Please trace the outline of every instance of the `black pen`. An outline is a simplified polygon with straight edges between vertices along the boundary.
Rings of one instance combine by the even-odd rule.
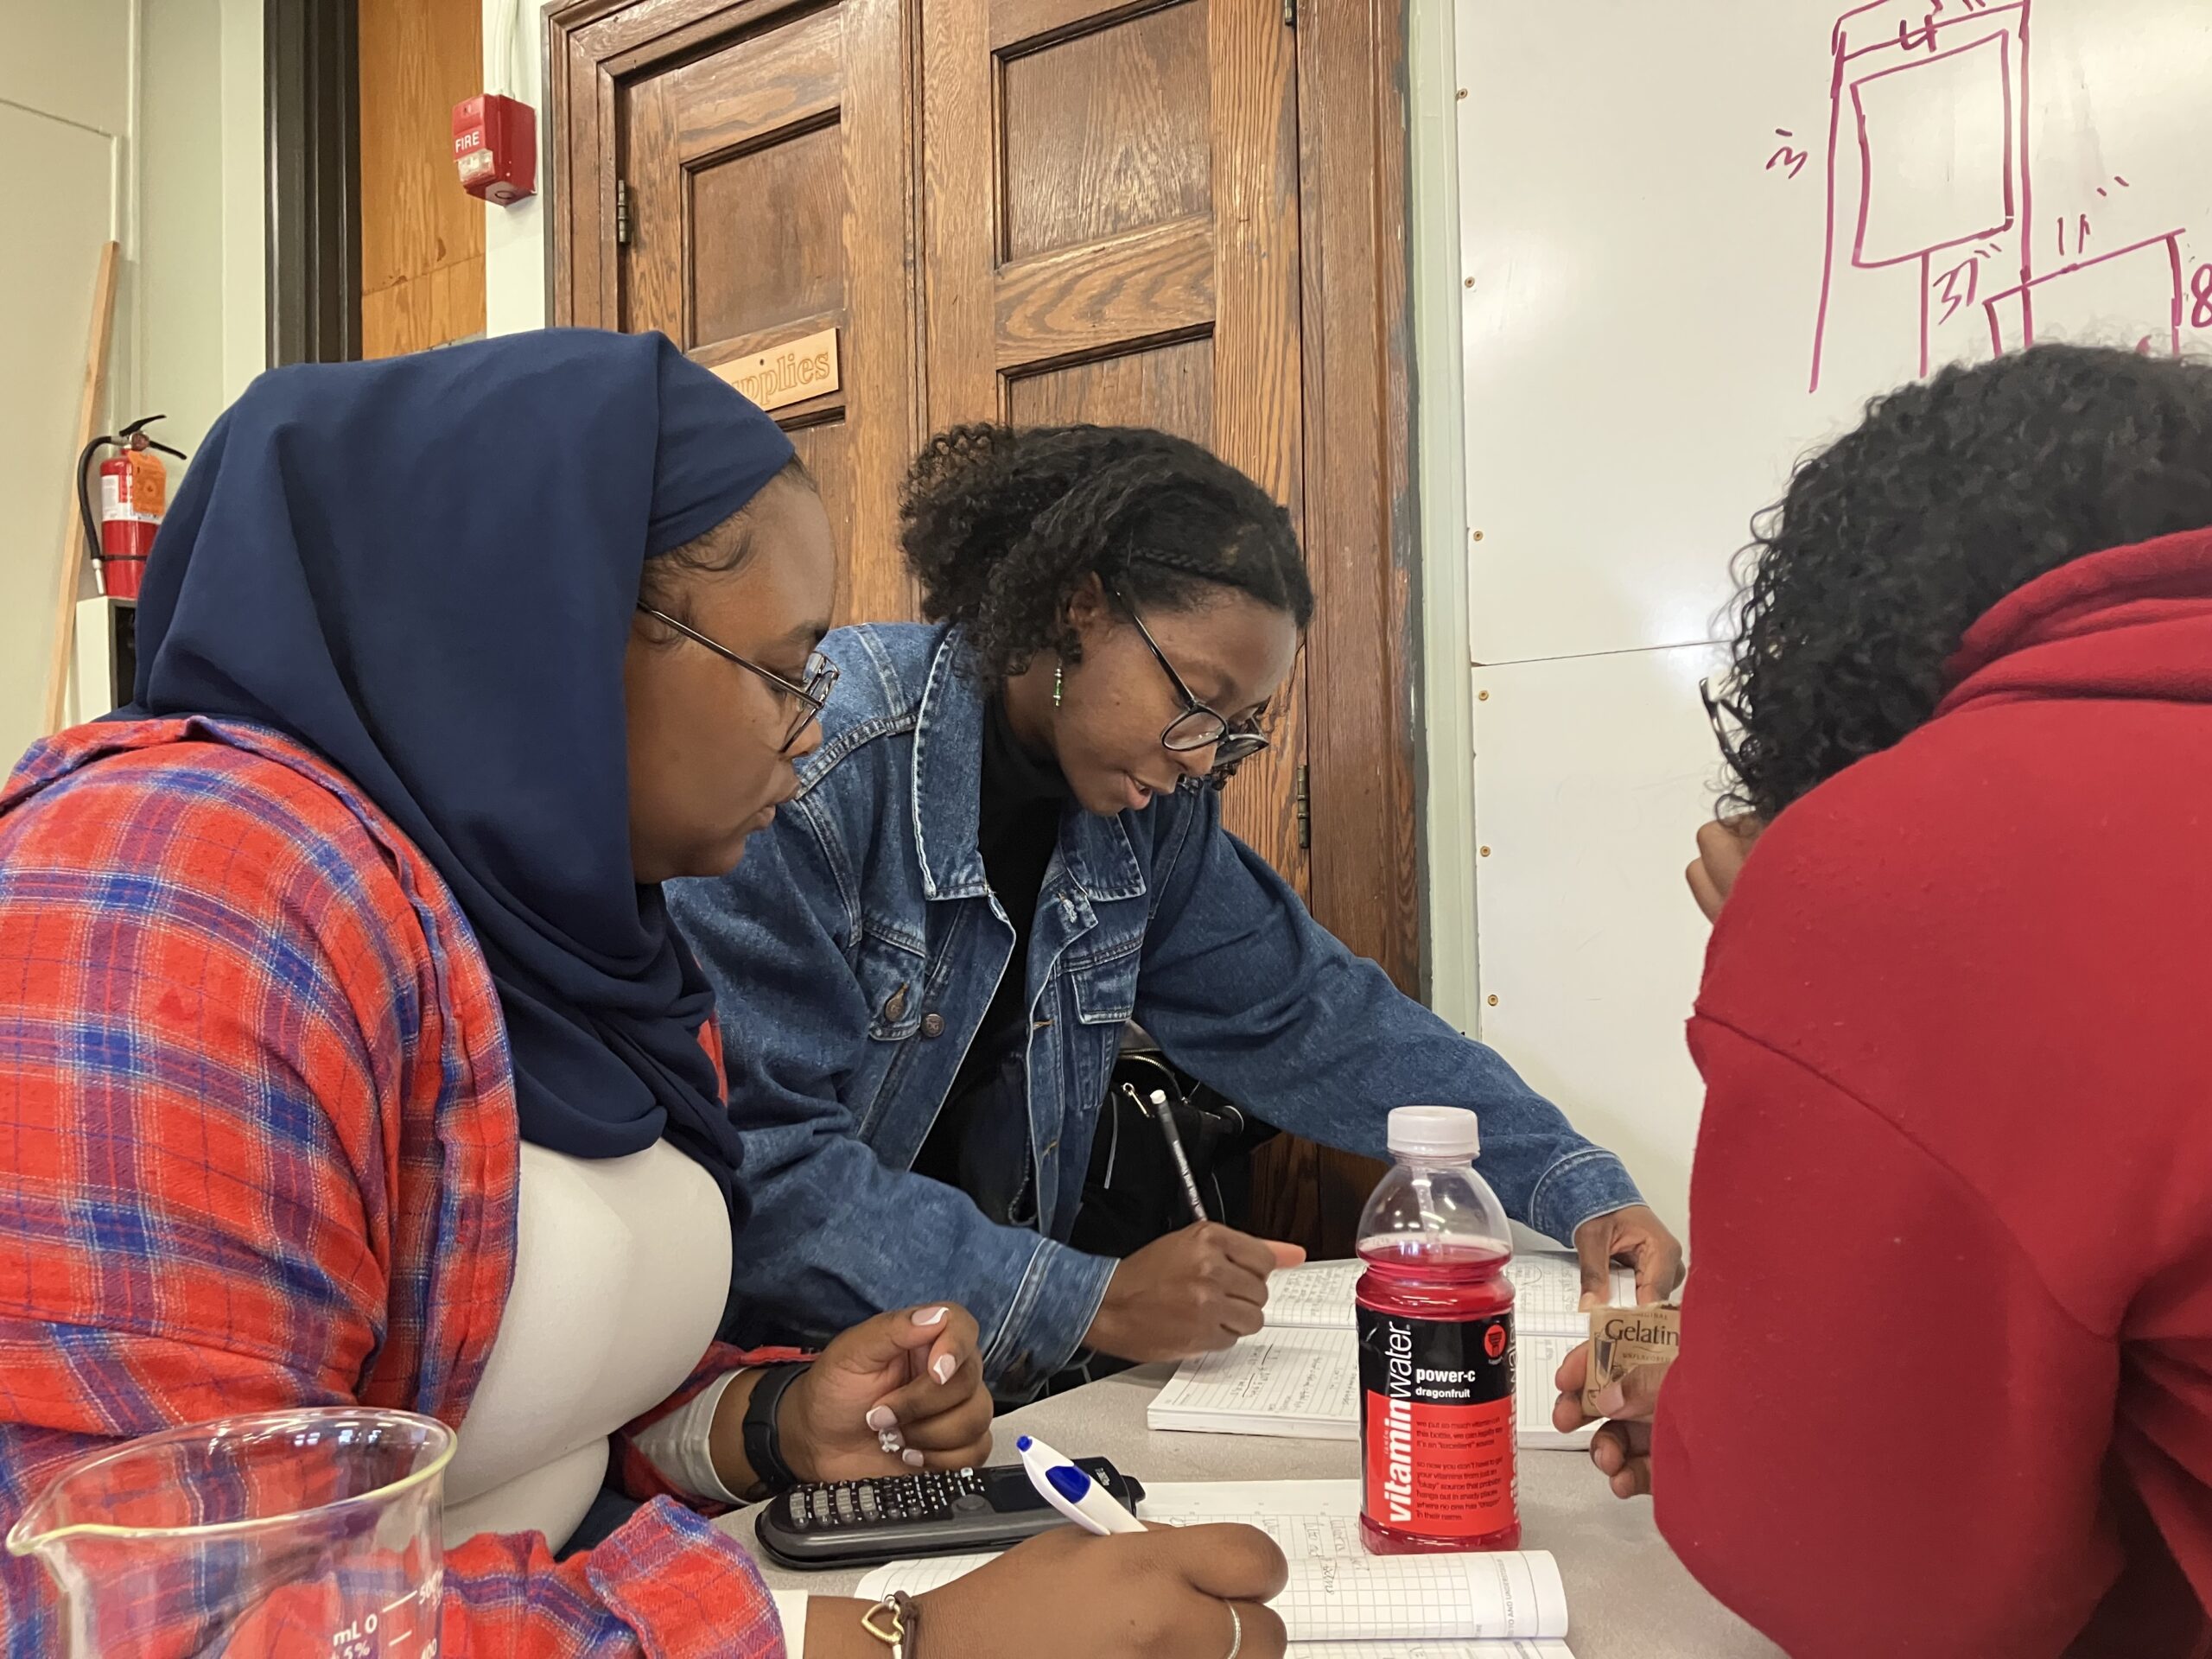
[[[1187,1159],[1166,1091],[1155,1089],[1150,1096],[1150,1114],[1159,1125],[1195,1220],[1201,1223],[1210,1220]],[[1122,1085],[1134,1100],[1136,1093],[1132,1085]],[[1145,1109],[1142,1102],[1139,1102],[1141,1110]]]

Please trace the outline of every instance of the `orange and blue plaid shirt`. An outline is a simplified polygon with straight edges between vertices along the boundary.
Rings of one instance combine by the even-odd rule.
[[[519,1157],[512,1073],[495,989],[462,915],[434,868],[349,783],[296,744],[258,728],[193,718],[79,727],[31,750],[0,797],[0,1529],[70,1460],[112,1441],[239,1412],[351,1402],[416,1410],[460,1426],[487,1359],[512,1278]],[[777,1656],[784,1649],[773,1608],[749,1556],[701,1515],[677,1503],[626,1439],[613,1467],[631,1495],[652,1499],[599,1548],[558,1563],[539,1536],[480,1536],[448,1551],[441,1649],[445,1659]],[[52,1655],[63,1646],[60,1602],[32,1560],[0,1559],[0,1622],[8,1656]],[[718,1347],[660,1416],[710,1377],[754,1358]]]

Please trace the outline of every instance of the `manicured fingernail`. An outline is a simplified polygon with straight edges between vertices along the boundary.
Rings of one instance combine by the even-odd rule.
[[[896,1428],[879,1432],[879,1448],[887,1455],[896,1456],[904,1450],[903,1435]]]
[[[919,1451],[909,1448],[901,1452],[900,1456],[904,1463],[912,1467],[919,1468],[923,1466],[925,1460],[923,1453]]]
[[[1609,1418],[1618,1416],[1625,1406],[1624,1390],[1620,1383],[1613,1383],[1601,1392],[1595,1403],[1596,1410],[1599,1416]]]
[[[920,1326],[933,1326],[944,1321],[948,1309],[943,1305],[929,1308],[918,1310],[912,1315],[913,1323]]]
[[[954,1356],[945,1355],[938,1357],[931,1367],[932,1375],[940,1384],[949,1383],[957,1368],[957,1361]]]
[[[887,1406],[879,1405],[867,1413],[866,1422],[868,1427],[880,1432],[896,1428],[898,1421],[894,1412]]]

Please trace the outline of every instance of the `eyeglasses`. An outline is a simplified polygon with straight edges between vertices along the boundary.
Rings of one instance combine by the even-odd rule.
[[[806,665],[804,683],[797,683],[732,651],[665,613],[640,603],[635,609],[717,655],[760,677],[798,704],[796,714],[779,747],[779,753],[787,753],[808,727],[818,718],[839,676],[839,670],[817,651],[810,655]]]
[[[1700,678],[1698,686],[1699,695],[1725,762],[1732,772],[1741,773],[1738,744],[1729,733],[1727,721],[1732,721],[1740,728],[1745,722],[1744,712],[1732,702],[1716,696],[1711,690],[1709,678]]]
[[[1217,788],[1224,785],[1243,762],[1272,746],[1255,720],[1233,723],[1196,697],[1151,633],[1133,604],[1117,592],[1113,596],[1122,605],[1184,703],[1185,709],[1161,731],[1160,741],[1169,751],[1180,753],[1213,748],[1215,763],[1206,780]]]

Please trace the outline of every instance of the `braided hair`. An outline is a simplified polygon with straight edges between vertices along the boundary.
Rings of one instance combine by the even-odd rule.
[[[1021,672],[1040,652],[1078,662],[1081,647],[1068,618],[1068,602],[1090,575],[1127,601],[1160,610],[1185,610],[1221,588],[1233,588],[1290,616],[1301,632],[1311,620],[1313,596],[1287,512],[1244,474],[1198,445],[1154,429],[1073,425],[1024,429],[971,423],[934,436],[912,465],[903,492],[901,541],[906,561],[923,587],[925,616],[961,623],[980,667],[995,677]]]

